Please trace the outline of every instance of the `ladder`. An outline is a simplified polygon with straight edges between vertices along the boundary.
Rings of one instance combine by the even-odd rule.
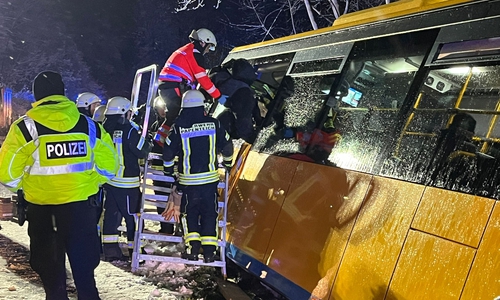
[[[222,196],[220,196],[218,204],[219,216],[217,229],[219,238],[218,245],[220,252],[220,259],[210,263],[205,263],[202,258],[197,261],[186,260],[176,256],[170,256],[146,254],[141,254],[141,247],[143,240],[179,243],[184,243],[183,237],[178,236],[155,233],[144,232],[144,221],[148,220],[167,223],[175,223],[173,219],[169,220],[165,220],[162,216],[156,213],[150,213],[145,211],[145,205],[152,205],[158,207],[165,207],[169,197],[165,195],[156,195],[152,193],[154,190],[168,193],[172,192],[170,188],[155,186],[149,183],[150,180],[161,181],[173,184],[174,180],[171,176],[165,176],[163,172],[151,168],[151,161],[154,159],[162,159],[161,154],[150,153],[144,166],[142,180],[141,184],[142,190],[141,209],[136,218],[136,228],[132,258],[132,273],[138,269],[140,261],[157,261],[173,263],[179,263],[203,266],[221,267],[224,278],[226,278],[226,257],[225,253],[226,241],[227,201],[228,203],[228,172],[225,172],[224,181],[219,182],[218,189],[223,191]]]

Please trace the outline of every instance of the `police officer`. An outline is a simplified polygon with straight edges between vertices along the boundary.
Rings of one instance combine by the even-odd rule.
[[[204,108],[204,96],[199,90],[189,90],[182,97],[182,109],[171,129],[164,145],[163,154],[165,172],[168,176],[173,174],[174,160],[175,156],[179,156],[178,170],[179,174],[178,190],[183,192],[181,205],[182,219],[186,249],[182,257],[189,260],[198,260],[199,251],[202,246],[205,262],[213,262],[218,240],[217,235],[216,221],[218,213],[217,187],[219,180],[217,169],[217,153],[222,153],[224,162],[227,167],[231,167],[233,152],[233,147],[228,135],[218,120],[205,115]]]
[[[113,177],[118,165],[111,138],[98,123],[79,113],[74,103],[64,96],[64,85],[60,74],[49,71],[45,71],[37,75],[33,84],[33,93],[36,100],[26,115],[14,122],[0,151],[0,182],[13,191],[23,188],[27,203],[28,232],[30,239],[30,263],[34,271],[38,273],[43,283],[47,299],[52,300],[67,299],[65,257],[67,253],[71,267],[79,299],[100,300],[94,278],[94,270],[99,263],[98,237],[96,227],[93,195],[97,193],[99,186]]]
[[[104,206],[103,241],[103,250],[106,261],[121,260],[126,260],[118,244],[118,228],[121,223],[122,217],[125,219],[127,230],[127,236],[129,253],[132,254],[135,229],[135,219],[134,214],[140,211],[140,174],[139,159],[146,158],[151,147],[150,142],[142,140],[141,138],[139,125],[129,121],[132,114],[130,101],[123,97],[113,97],[109,101],[106,107],[105,114],[106,118],[103,125],[107,132],[112,134],[119,161],[119,167],[115,177],[105,185],[106,195],[106,200]]]
[[[158,141],[162,143],[181,108],[181,95],[185,90],[195,88],[197,83],[213,98],[219,98],[221,95],[219,91],[215,86],[207,75],[204,55],[210,51],[214,51],[217,44],[214,34],[208,29],[202,28],[197,30],[193,30],[189,36],[190,42],[175,51],[169,57],[160,73],[158,90],[161,97],[166,104],[167,108],[166,120],[162,126],[163,130],[159,131],[161,137]]]
[[[101,105],[101,99],[96,95],[92,93],[89,92],[85,92],[78,95],[76,102],[78,109],[79,112],[87,116],[92,118],[95,111],[97,107]]]

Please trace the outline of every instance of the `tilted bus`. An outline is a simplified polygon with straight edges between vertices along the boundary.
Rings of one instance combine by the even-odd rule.
[[[233,49],[224,61],[245,57],[255,66],[259,77],[253,86],[260,101],[264,121],[254,144],[242,144],[232,175],[234,179],[229,202],[228,257],[289,299],[493,299],[500,295],[500,204],[500,128],[498,120],[500,112],[500,1],[453,1],[420,0],[398,2],[340,17],[332,27]]]

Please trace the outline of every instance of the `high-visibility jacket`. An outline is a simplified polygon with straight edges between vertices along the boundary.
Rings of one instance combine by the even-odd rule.
[[[189,43],[175,51],[168,59],[160,73],[159,78],[160,81],[180,82],[185,81],[189,84],[194,85],[197,81],[201,86],[212,98],[219,98],[221,94],[207,75],[206,70],[197,63],[194,55],[195,51],[201,55],[197,49],[196,50],[193,43]]]
[[[172,174],[175,161],[175,156],[179,156],[178,168],[179,174],[179,183],[182,185],[202,185],[216,182],[220,179],[217,170],[218,166],[217,157],[218,152],[222,154],[224,163],[227,167],[231,167],[233,155],[233,146],[229,136],[221,125],[217,119],[204,115],[204,107],[195,107],[193,108],[184,108],[181,112],[173,125],[165,142],[163,152],[164,166],[166,174]]]
[[[79,113],[75,104],[64,96],[54,95],[42,99],[32,104],[33,108],[28,111],[26,115],[15,121],[12,125],[3,145],[0,149],[0,182],[13,191],[23,188],[27,202],[42,205],[55,205],[87,200],[89,196],[96,194],[100,185],[114,177],[118,164],[117,156],[111,138],[98,123]]]

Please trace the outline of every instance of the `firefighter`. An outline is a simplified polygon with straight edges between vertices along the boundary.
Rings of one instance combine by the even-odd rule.
[[[256,137],[256,125],[260,125],[261,121],[260,110],[259,110],[253,89],[250,87],[257,77],[253,67],[246,59],[237,59],[232,61],[219,69],[219,71],[210,74],[209,76],[225,97],[221,97],[220,103],[224,109],[219,113],[217,108],[215,116],[233,139],[237,139],[241,138],[248,143],[253,143]]]
[[[183,194],[181,203],[182,221],[186,248],[181,257],[190,260],[198,260],[198,253],[202,247],[205,263],[213,262],[218,240],[217,235],[216,221],[218,213],[217,186],[219,181],[217,157],[218,152],[222,154],[224,163],[229,169],[232,162],[233,148],[230,138],[218,120],[204,114],[204,96],[199,90],[189,90],[182,97],[182,109],[171,129],[165,143],[163,151],[164,169],[166,175],[173,175],[174,157],[179,156],[178,170],[179,174],[177,189]],[[166,210],[164,215],[169,214]]]
[[[139,159],[146,158],[151,147],[149,140],[145,142],[141,139],[139,126],[128,120],[132,117],[131,102],[127,99],[123,97],[112,97],[106,106],[104,127],[108,133],[112,134],[119,161],[119,167],[115,177],[105,185],[106,195],[106,200],[104,204],[103,243],[103,249],[105,261],[124,260],[128,259],[123,254],[118,243],[118,228],[123,217],[126,223],[128,246],[130,257],[133,249],[134,236],[135,230],[135,213],[139,212],[140,208],[140,174]]]
[[[205,62],[204,55],[210,51],[214,51],[217,44],[214,34],[208,29],[202,28],[197,30],[193,30],[189,36],[190,42],[178,49],[169,57],[160,73],[158,90],[161,97],[165,102],[167,107],[166,121],[162,125],[163,130],[159,131],[158,142],[163,143],[170,127],[174,122],[181,108],[181,96],[186,90],[195,89],[197,82],[212,97],[216,99],[221,96],[219,91],[208,77],[205,68]]]
[[[157,132],[165,121],[166,116],[167,112],[166,104],[162,98],[159,96],[154,99],[154,110],[156,115],[156,119],[154,123],[150,126],[150,132]],[[174,234],[174,225],[170,223],[160,222],[160,233],[170,234]],[[157,137],[155,140],[152,151],[153,153],[162,154],[163,152],[163,143],[157,141],[161,138]],[[151,163],[151,167],[156,170],[163,171],[163,160],[153,159]],[[161,187],[171,188],[171,184],[161,181],[153,180],[153,185]],[[168,193],[162,191],[158,191],[154,190],[155,195],[163,195],[168,196]],[[165,209],[161,207],[157,207],[157,211],[160,215]],[[161,133],[156,133],[157,136]]]
[[[92,117],[94,121],[95,121],[101,124],[104,122],[105,116],[104,112],[106,108],[106,105],[99,105],[95,110]]]
[[[84,92],[84,93],[79,94],[76,101],[77,106],[80,113],[92,118],[95,111],[97,107],[101,105],[101,99],[96,95],[92,93],[88,92]]]
[[[32,104],[33,108],[13,124],[0,151],[0,182],[13,191],[22,189],[27,203],[28,232],[30,239],[30,263],[34,271],[40,275],[46,294],[46,299],[52,300],[67,299],[65,256],[68,256],[79,299],[100,299],[95,283],[94,270],[99,263],[99,245],[95,219],[95,195],[99,187],[113,177],[118,165],[111,138],[98,123],[79,113],[74,103],[64,96],[64,84],[60,74],[48,70],[36,75],[33,85],[33,93],[36,101]]]

